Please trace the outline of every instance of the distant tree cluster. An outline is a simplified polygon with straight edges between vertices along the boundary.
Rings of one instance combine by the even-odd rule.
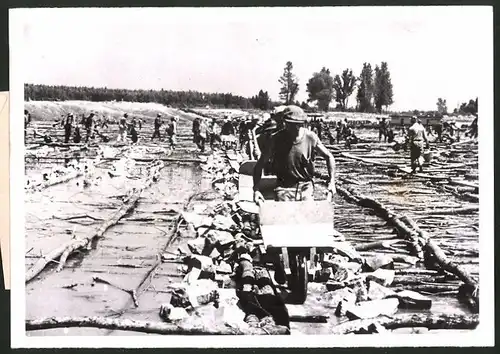
[[[382,62],[380,66],[376,65],[374,73],[369,63],[364,63],[360,76],[356,77],[353,73],[352,69],[347,69],[343,70],[342,74],[333,76],[328,68],[324,67],[318,72],[315,72],[306,84],[308,95],[308,100],[300,105],[304,108],[309,107],[308,103],[316,103],[319,110],[328,111],[333,99],[337,104],[336,109],[343,111],[348,110],[348,102],[349,98],[357,88],[357,93],[356,98],[357,102],[356,111],[363,112],[381,112],[383,107],[387,108],[393,104],[393,87],[388,66],[386,62]],[[286,64],[283,74],[278,81],[282,84],[280,96],[286,105],[292,102],[298,90],[298,80],[292,72],[293,66],[289,60]]]
[[[462,103],[459,108],[454,110],[454,113],[463,114],[473,114],[473,115],[478,113],[478,98],[474,99],[470,99],[468,103],[466,102]]]
[[[267,91],[265,92],[261,89],[258,94],[258,95],[251,97],[250,100],[251,103],[254,108],[264,110],[269,110],[272,106],[273,104],[270,99],[269,95]]]
[[[437,112],[441,114],[447,114],[448,109],[447,108],[446,99],[438,98],[438,100],[436,104],[437,106]]]
[[[77,100],[95,101],[99,102],[108,101],[151,102],[158,103],[175,107],[192,107],[209,105],[216,108],[267,109],[273,105],[267,92],[260,91],[258,95],[251,98],[248,98],[227,93],[203,93],[196,91],[147,90],[110,89],[105,87],[103,88],[67,86],[57,86],[25,84],[25,100],[49,100],[54,101]]]

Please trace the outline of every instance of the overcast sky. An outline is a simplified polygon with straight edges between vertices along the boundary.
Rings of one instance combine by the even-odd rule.
[[[344,68],[351,68],[358,76],[364,62],[370,62],[373,66],[387,60],[394,88],[394,110],[416,109],[435,109],[438,96],[447,99],[449,108],[478,95],[478,87],[484,78],[476,72],[483,63],[485,49],[491,45],[492,9],[483,7],[403,7],[366,8],[315,8],[189,9],[38,9],[24,10],[24,81],[30,83],[93,86],[106,86],[110,88],[192,90],[207,92],[229,92],[250,97],[262,89],[267,90],[273,99],[277,99],[280,86],[278,81],[286,61],[291,60],[300,85],[297,98],[301,101],[307,99],[306,84],[313,73],[325,66],[334,74],[341,73]],[[350,98],[349,105],[355,105],[355,95]]]

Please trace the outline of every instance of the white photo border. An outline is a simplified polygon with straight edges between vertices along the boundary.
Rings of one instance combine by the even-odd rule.
[[[474,45],[477,53],[476,74],[484,78],[484,85],[478,88],[480,125],[479,123],[479,164],[480,200],[479,254],[480,284],[480,322],[477,329],[469,333],[444,335],[421,334],[417,335],[356,335],[334,336],[329,335],[281,336],[262,336],[257,339],[253,336],[201,336],[187,336],[169,335],[167,339],[161,336],[49,336],[26,336],[25,325],[26,308],[24,274],[25,239],[24,180],[24,160],[23,119],[24,91],[23,68],[27,59],[23,54],[23,25],[32,11],[48,14],[52,11],[98,11],[102,14],[112,14],[118,11],[143,11],[148,14],[156,12],[145,8],[11,9],[9,15],[10,69],[10,140],[11,266],[11,348],[51,348],[55,347],[110,348],[161,348],[165,347],[194,348],[230,348],[243,347],[256,348],[279,347],[390,347],[494,346],[494,219],[493,94],[493,6],[461,6],[411,7],[383,7],[383,12],[412,13],[423,11],[443,16],[451,15],[456,11],[466,11],[473,16],[483,16],[484,34]],[[287,15],[300,17],[311,16],[327,18],[330,8],[169,8],[168,12],[179,21],[185,16],[199,16],[201,20],[214,16],[225,16],[229,14],[235,19],[245,19],[258,13],[259,18]],[[372,16],[374,11],[382,11],[380,7],[338,7],[332,10],[349,16],[356,13],[356,17]]]

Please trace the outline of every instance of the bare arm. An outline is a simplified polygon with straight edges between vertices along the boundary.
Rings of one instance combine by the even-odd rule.
[[[318,144],[316,145],[316,149],[320,155],[324,158],[325,158],[327,166],[329,178],[328,185],[328,189],[333,192],[335,192],[335,161],[333,156],[330,151],[326,148],[322,142],[318,141]]]

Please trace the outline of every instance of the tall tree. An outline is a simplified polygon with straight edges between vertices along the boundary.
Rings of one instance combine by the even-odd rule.
[[[459,113],[464,114],[476,114],[478,111],[478,98],[474,99],[470,99],[468,103],[465,102],[461,104],[460,108],[459,109]]]
[[[279,82],[282,86],[280,90],[280,98],[284,101],[287,106],[292,103],[298,91],[299,86],[298,84],[298,80],[292,71],[293,69],[293,65],[291,61],[288,61],[285,66],[282,76],[279,78]]]
[[[346,111],[349,96],[353,93],[356,83],[356,78],[353,74],[352,69],[347,69],[343,71],[342,76],[336,75],[333,84],[333,88],[335,91],[335,99],[339,104],[342,111]]]
[[[360,75],[359,80],[360,82],[358,86],[357,96],[358,108],[358,112],[370,112],[373,110],[373,106],[372,101],[374,88],[373,75],[373,71],[370,63],[363,63],[363,68]]]
[[[333,98],[333,88],[334,82],[329,69],[323,67],[320,72],[315,72],[309,80],[307,84],[307,91],[309,95],[308,102],[312,102],[317,101],[318,108],[323,111],[328,111],[329,104]]]
[[[268,92],[264,92],[263,90],[260,90],[258,94],[252,98],[251,102],[254,107],[263,110],[267,110],[269,109],[271,104]]]
[[[377,113],[381,113],[383,106],[387,107],[393,104],[393,88],[390,75],[388,68],[387,62],[382,62],[380,67],[376,64],[375,71],[374,98],[374,102]]]
[[[447,108],[446,99],[438,98],[438,100],[436,104],[437,105],[437,109],[438,113],[442,114],[446,114],[447,112]]]

